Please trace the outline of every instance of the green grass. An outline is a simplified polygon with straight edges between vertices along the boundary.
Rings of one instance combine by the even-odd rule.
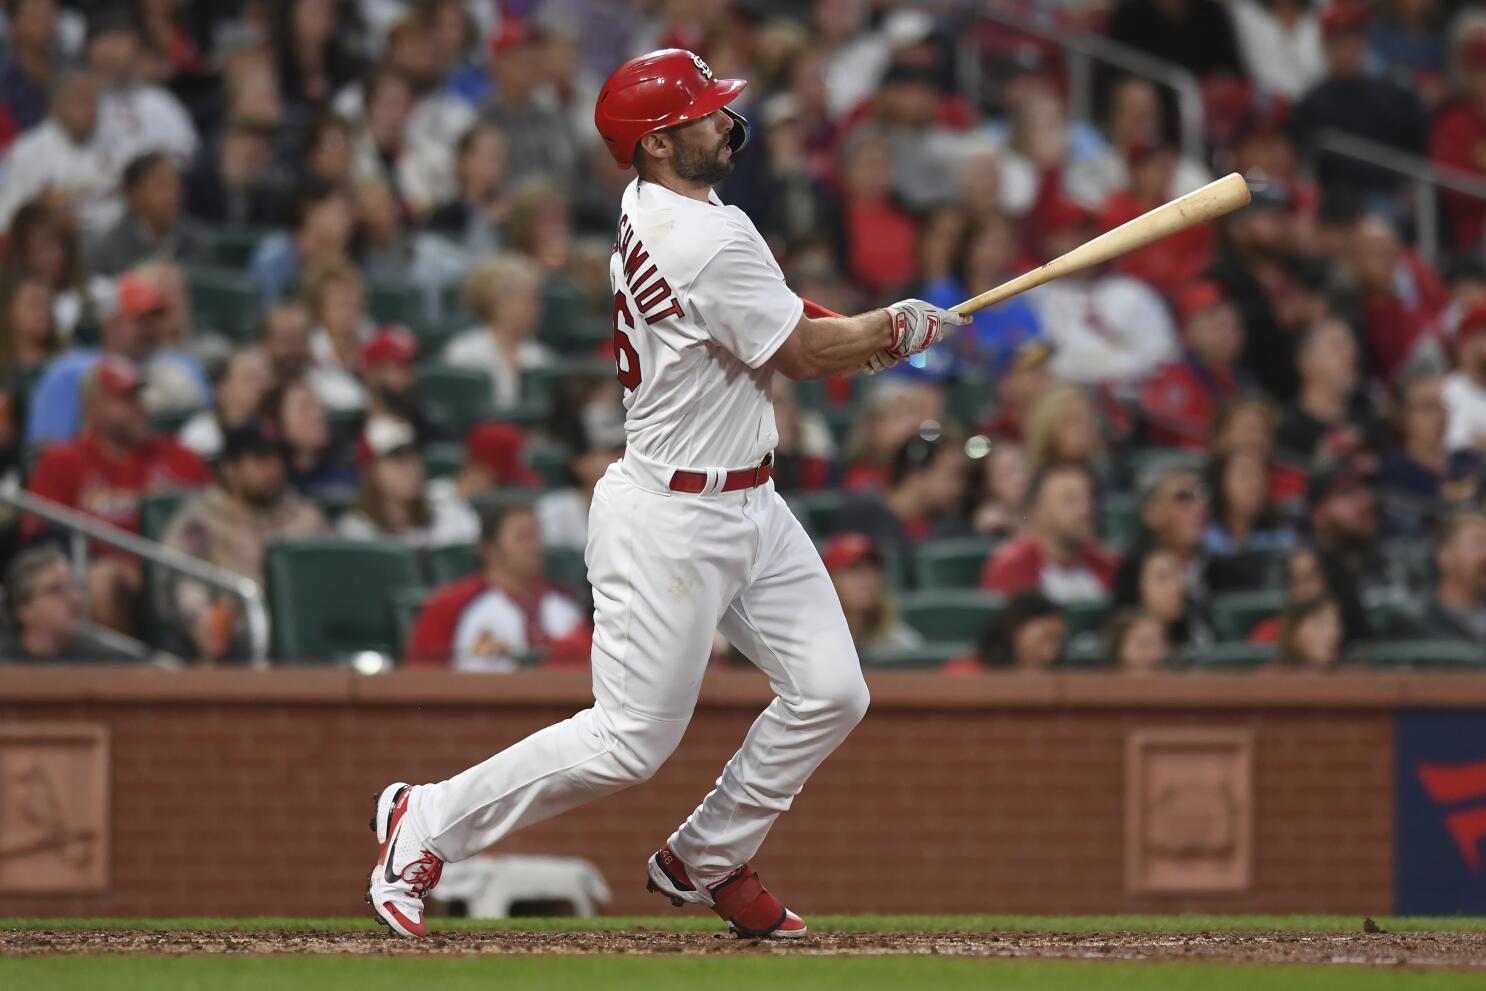
[[[316,991],[405,991],[430,987],[439,991],[527,989],[591,991],[695,991],[700,988],[836,989],[858,991],[923,988],[1058,991],[1150,991],[1270,991],[1293,988],[1308,991],[1465,991],[1482,987],[1480,974],[1377,969],[1166,963],[974,960],[939,957],[840,958],[795,956],[699,957],[426,957],[420,958],[212,956],[180,957],[91,957],[0,958],[0,987],[54,991],[239,991],[243,989],[304,988]]]
[[[866,932],[1242,932],[1271,931],[1314,932],[1356,932],[1361,930],[1363,915],[1350,916],[1322,915],[1135,915],[1101,916],[954,915],[892,915],[810,916],[810,926],[815,931]],[[32,918],[0,917],[0,930],[23,928],[80,929],[328,930],[335,931],[375,931],[380,928],[368,917],[338,918]],[[668,916],[482,920],[454,919],[431,920],[432,928],[447,931],[714,931],[720,926],[709,913]],[[1381,927],[1393,931],[1486,931],[1486,917],[1374,917]]]

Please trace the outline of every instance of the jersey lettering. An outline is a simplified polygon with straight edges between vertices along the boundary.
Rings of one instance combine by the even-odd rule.
[[[669,316],[684,317],[685,313],[667,280],[659,276],[655,263],[641,269],[650,256],[642,241],[635,236],[628,215],[624,214],[620,219],[615,248],[623,260],[622,270],[625,282],[635,303],[635,310],[650,326]],[[616,334],[619,320],[616,315]]]

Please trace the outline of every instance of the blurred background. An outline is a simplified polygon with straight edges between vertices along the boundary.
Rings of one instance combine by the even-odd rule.
[[[1128,737],[1133,717],[1089,712],[1067,758],[1115,816],[1137,816],[1091,754],[1149,762],[1154,827],[1126,818],[1154,867],[1100,847],[1084,877],[1133,891],[1249,890],[1250,907],[1352,906],[1356,892],[1392,900],[1393,800],[1407,782],[1447,882],[1481,885],[1479,835],[1428,810],[1486,795],[1486,777],[1413,778],[1382,709],[1465,701],[1464,722],[1419,724],[1419,762],[1481,761],[1486,645],[1486,11],[1456,0],[1091,0],[894,2],[890,0],[141,0],[135,3],[5,0],[0,25],[0,554],[6,604],[0,658],[33,670],[79,661],[165,669],[314,667],[330,677],[411,668],[493,673],[586,667],[592,627],[582,554],[592,487],[625,446],[607,268],[624,184],[591,123],[598,85],[623,60],[658,47],[686,47],[749,85],[735,105],[752,123],[752,140],[718,194],[754,219],[798,294],[847,314],[913,295],[949,307],[1231,170],[1250,179],[1251,207],[1000,305],[912,364],[872,378],[798,383],[775,377],[777,486],[822,549],[865,666],[909,670],[964,721],[966,700],[1030,699],[1046,681],[998,681],[995,671],[1078,672],[1059,704],[1097,708],[1102,695],[1190,714],[1253,703],[1238,737]],[[169,804],[156,761],[201,742],[261,741],[338,754],[319,708],[216,737],[226,687],[199,706],[135,713],[173,726],[127,777]],[[1317,857],[1259,843],[1227,817],[1265,783],[1251,763],[1267,753],[1296,774],[1270,795],[1276,836],[1311,821]],[[538,708],[582,704],[581,679],[408,689],[429,705],[519,698]],[[1006,714],[962,727],[1036,767],[1068,722],[1059,709],[1041,731]],[[1068,909],[1099,898],[1055,870],[1014,889],[1016,904]],[[492,749],[479,712],[470,712],[428,772],[444,774]],[[1468,687],[1412,690],[1377,673],[1448,668]],[[1266,717],[1279,677],[1298,671],[1346,681],[1331,690],[1315,679]],[[14,680],[10,716],[46,715],[46,691]],[[1345,841],[1312,799],[1373,824]],[[749,665],[719,639],[713,661],[724,677]],[[1319,894],[1296,862],[1354,888]],[[857,893],[822,879],[825,902],[860,907]],[[1184,673],[1224,672],[1223,699]],[[259,769],[265,782],[295,771],[290,755]],[[156,904],[140,893],[89,911]],[[1013,767],[1004,787],[1035,787]]]

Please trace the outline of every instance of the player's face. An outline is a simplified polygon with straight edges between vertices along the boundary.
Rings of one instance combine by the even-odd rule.
[[[719,110],[686,125],[674,129],[670,132],[674,142],[672,165],[677,175],[682,179],[712,185],[725,179],[733,170],[732,154],[729,144],[729,135],[733,125],[731,118]]]

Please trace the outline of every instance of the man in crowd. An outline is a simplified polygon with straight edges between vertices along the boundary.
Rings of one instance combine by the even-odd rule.
[[[964,491],[964,456],[960,446],[939,435],[917,435],[903,443],[894,456],[890,487],[886,493],[869,491],[847,503],[836,515],[835,531],[861,533],[870,538],[883,553],[899,562],[911,561],[916,542],[940,533],[941,516],[958,506]]]
[[[1360,455],[1313,474],[1308,491],[1309,519],[1313,539],[1328,568],[1352,574],[1362,586],[1386,587],[1392,579],[1392,573],[1378,546],[1381,530],[1381,515],[1376,497],[1376,472],[1369,455]]]
[[[4,160],[0,180],[0,229],[7,229],[19,208],[44,195],[66,206],[86,234],[98,236],[118,219],[121,209],[113,151],[100,136],[98,125],[98,85],[91,75],[75,71],[64,75],[53,90],[48,118],[16,139]]]
[[[1401,639],[1445,639],[1466,641],[1486,647],[1486,516],[1477,510],[1453,514],[1441,523],[1435,541],[1436,580],[1432,594],[1412,613],[1401,617],[1390,634]]]
[[[504,672],[515,670],[524,654],[545,649],[569,636],[581,636],[587,629],[587,618],[569,596],[544,579],[544,549],[536,516],[530,505],[518,504],[491,511],[482,522],[481,549],[482,573],[439,588],[420,612],[410,638],[407,661],[410,667],[448,667],[468,671]]]
[[[310,315],[301,302],[282,302],[271,306],[264,315],[260,338],[260,344],[275,383],[282,384],[302,378],[310,368],[313,358],[310,342],[312,329]]]
[[[1480,152],[1486,141],[1486,26],[1478,23],[1462,31],[1456,47],[1456,56],[1460,79],[1459,97],[1446,103],[1436,115],[1430,145],[1431,157],[1436,163],[1486,178],[1486,157]],[[1464,193],[1444,189],[1440,192],[1450,224],[1454,249],[1463,252],[1481,244],[1486,231],[1486,201]]]
[[[140,660],[140,656],[84,628],[84,613],[81,589],[64,555],[50,544],[25,549],[15,556],[8,570],[5,584],[6,600],[14,626],[0,635],[0,656],[8,663],[60,662],[123,662]]]
[[[383,325],[361,346],[358,359],[368,398],[368,416],[385,415],[405,421],[413,426],[422,444],[431,439],[431,427],[423,411],[415,362],[418,355],[417,339],[408,331],[397,325]]]
[[[1198,470],[1184,459],[1151,465],[1137,480],[1137,492],[1140,508],[1141,531],[1134,546],[1124,559],[1118,582],[1121,586],[1139,587],[1138,577],[1145,556],[1156,549],[1171,552],[1181,564],[1183,583],[1191,599],[1202,600],[1206,594],[1205,559],[1203,552],[1203,537],[1207,522],[1208,496]]]
[[[329,531],[320,509],[287,486],[283,449],[270,424],[256,418],[225,431],[216,485],[186,503],[170,523],[162,539],[166,546],[263,584],[263,553],[270,542],[320,535]],[[246,656],[246,627],[233,599],[222,598],[216,590],[184,575],[164,576],[164,611],[178,630],[189,636],[203,659],[213,660]]]
[[[988,560],[981,579],[982,587],[1001,594],[1012,595],[1029,590],[1039,590],[1057,604],[1103,599],[1110,593],[1118,567],[1118,558],[1096,543],[1093,480],[1085,467],[1075,464],[1055,464],[1038,473],[1030,482],[1026,497],[1026,531],[1006,543]]]
[[[83,435],[76,441],[54,444],[43,452],[28,481],[31,493],[131,532],[138,533],[140,502],[145,495],[161,489],[198,487],[210,483],[213,474],[200,457],[169,437],[152,435],[140,396],[143,383],[135,366],[122,356],[105,355],[82,376]],[[136,562],[100,545],[88,573],[88,600],[95,620],[120,631],[132,630],[134,605],[140,589],[140,574]],[[39,518],[27,518],[22,530],[32,537],[48,528]]]
[[[125,163],[147,152],[164,151],[182,166],[193,160],[200,144],[194,123],[182,103],[165,87],[144,81],[145,54],[138,25],[129,9],[110,6],[92,12],[88,18],[87,65],[100,84],[99,127],[103,139],[118,163]]]
[[[1144,385],[1141,404],[1148,421],[1148,441],[1156,444],[1204,449],[1216,410],[1251,384],[1247,375],[1236,363],[1243,349],[1243,327],[1238,312],[1215,282],[1203,281],[1189,285],[1178,295],[1176,308],[1185,348],[1182,358],[1162,366]]]
[[[305,279],[309,272],[344,261],[348,253],[354,220],[350,198],[344,187],[313,178],[305,184],[296,198],[293,234],[281,233],[267,238],[259,245],[251,264],[252,273],[262,287],[266,304],[276,302]]]
[[[213,259],[212,250],[204,232],[182,214],[182,183],[179,170],[169,156],[162,152],[149,152],[129,162],[122,173],[122,186],[126,208],[124,216],[94,245],[89,258],[91,271],[112,277],[152,258],[189,264],[209,264]]]
[[[1301,463],[1325,462],[1346,456],[1360,447],[1365,439],[1365,406],[1357,391],[1361,378],[1359,349],[1353,331],[1341,320],[1333,318],[1322,322],[1306,333],[1297,347],[1296,364],[1300,379],[1299,396],[1282,421],[1276,436],[1277,447]]]
[[[0,61],[0,113],[6,127],[18,132],[28,130],[41,122],[46,113],[49,93],[55,81],[59,65],[57,49],[58,31],[57,0],[12,0],[7,6],[9,51]]]

